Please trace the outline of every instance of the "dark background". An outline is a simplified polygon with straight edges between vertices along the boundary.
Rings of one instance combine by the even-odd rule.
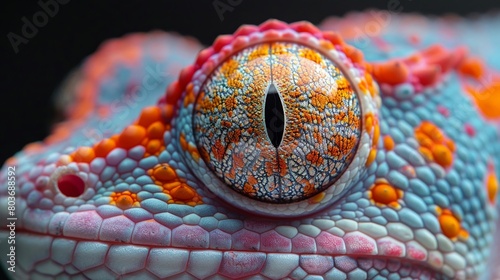
[[[31,21],[35,13],[42,10],[37,1],[4,1],[0,10],[1,29],[0,92],[0,164],[28,143],[41,140],[50,133],[51,120],[56,117],[51,98],[53,92],[69,71],[79,64],[85,57],[94,52],[101,42],[109,38],[118,37],[131,32],[159,29],[173,31],[196,38],[206,45],[211,43],[218,34],[231,33],[240,25],[246,23],[258,24],[269,18],[275,18],[289,22],[301,20],[307,20],[317,24],[330,15],[341,16],[352,10],[362,11],[370,8],[387,9],[389,2],[396,0],[374,1],[295,1],[215,0],[221,3],[233,3],[233,9],[224,13],[222,22],[214,7],[214,0],[202,1],[170,1],[166,0],[150,1],[112,1],[106,2],[70,0],[67,4],[59,5],[59,10],[37,33],[27,44],[21,44],[16,54],[7,37],[10,31],[20,35],[23,24],[22,18],[26,17]],[[404,13],[417,13],[439,15],[451,13],[462,15],[470,15],[474,13],[485,13],[496,8],[498,0],[480,1],[435,1],[399,0]],[[45,2],[56,0],[41,0]]]
[[[94,52],[101,42],[109,38],[118,37],[131,32],[159,29],[177,32],[181,34],[193,36],[206,45],[211,43],[218,34],[231,33],[244,23],[258,24],[269,18],[275,18],[289,22],[301,20],[307,20],[317,24],[330,15],[341,16],[352,10],[362,11],[370,8],[387,9],[390,2],[398,0],[370,1],[264,1],[246,0],[171,1],[165,0],[149,1],[120,1],[98,2],[96,1],[64,0],[67,4],[59,4],[59,11],[25,44],[20,44],[17,55],[6,36],[10,31],[21,36],[24,16],[32,22],[34,13],[43,10],[37,1],[5,1],[1,9],[1,50],[0,71],[1,75],[0,122],[0,164],[28,143],[41,140],[50,133],[51,122],[55,116],[55,111],[52,105],[52,94],[68,72],[76,66],[88,55]],[[399,0],[403,11],[439,15],[450,13],[465,15],[488,12],[494,8],[496,0],[482,1],[435,1]],[[225,11],[222,22],[214,7],[214,1],[221,3],[235,4],[231,11]],[[46,2],[57,0],[40,0]]]

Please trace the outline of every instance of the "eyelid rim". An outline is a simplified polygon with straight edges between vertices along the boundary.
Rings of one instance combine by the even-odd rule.
[[[332,201],[333,197],[341,197],[351,188],[346,188],[350,182],[356,182],[364,169],[371,148],[376,143],[373,132],[366,129],[365,117],[369,114],[378,119],[378,109],[380,105],[380,100],[378,87],[366,69],[369,65],[360,60],[359,54],[353,58],[358,62],[354,62],[342,51],[354,49],[328,32],[322,32],[316,29],[319,33],[300,32],[301,27],[311,25],[301,22],[289,25],[285,28],[279,29],[265,29],[269,21],[259,26],[263,31],[256,30],[245,35],[234,35],[231,41],[228,37],[221,37],[228,43],[223,46],[216,41],[213,46],[201,51],[195,64],[183,70],[177,83],[167,89],[167,95],[179,96],[177,105],[179,110],[192,117],[194,109],[193,105],[200,91],[210,74],[227,59],[243,49],[258,44],[277,42],[286,42],[298,44],[317,51],[335,64],[350,83],[359,99],[361,114],[361,135],[354,158],[343,173],[332,186],[336,184],[338,188],[328,188],[317,195],[301,201],[285,204],[272,204],[252,199],[241,194],[226,186],[206,165],[202,158],[194,159],[190,152],[179,150],[184,155],[187,164],[193,172],[205,185],[214,183],[215,187],[208,187],[210,191],[214,193],[221,199],[245,211],[265,216],[278,217],[294,217],[307,215],[325,208],[333,204],[336,200]],[[192,127],[192,121],[180,126],[177,136],[179,140],[182,133],[186,139],[184,140],[197,149]],[[371,85],[363,92],[359,85],[370,81]],[[214,47],[216,44],[220,51],[215,53]],[[342,189],[337,184],[343,184]],[[180,93],[174,92],[180,89]],[[368,91],[373,88],[373,92]]]

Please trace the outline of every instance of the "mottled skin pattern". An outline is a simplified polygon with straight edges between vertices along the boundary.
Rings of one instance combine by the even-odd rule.
[[[7,186],[9,166],[15,166],[16,186],[16,273],[7,272],[13,279],[113,279],[117,278],[146,279],[237,279],[497,279],[499,239],[494,227],[498,224],[498,177],[500,173],[499,100],[500,84],[493,69],[500,67],[495,56],[488,65],[473,55],[482,47],[472,38],[458,45],[454,31],[470,21],[460,20],[456,27],[441,19],[423,27],[437,29],[428,36],[415,26],[423,18],[392,16],[392,23],[361,41],[356,30],[369,24],[369,13],[325,21],[321,31],[307,22],[288,24],[272,20],[257,26],[243,26],[232,35],[222,36],[195,57],[199,48],[195,42],[162,33],[133,35],[106,43],[73,74],[61,92],[67,118],[45,142],[32,144],[6,162],[0,176],[1,186]],[[266,118],[269,93],[280,97],[272,106],[283,106],[283,127],[276,130],[265,119],[281,116],[273,112]],[[7,205],[8,189],[1,187],[0,205]],[[2,220],[11,216],[5,207],[0,209]],[[404,35],[393,26],[415,31]],[[1,255],[4,268],[8,268],[6,253]],[[0,234],[5,241],[9,233],[7,227]],[[272,139],[277,135],[283,136],[276,146]],[[2,241],[2,252],[8,252],[8,245]]]

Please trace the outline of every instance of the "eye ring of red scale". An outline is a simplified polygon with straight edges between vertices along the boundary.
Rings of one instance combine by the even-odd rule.
[[[208,56],[201,51],[200,56],[207,56],[204,61],[199,57],[195,66],[185,71],[181,75],[181,79],[186,79],[186,72],[191,70],[191,81],[184,86],[185,97],[180,108],[180,116],[191,115],[193,120],[180,126],[179,135],[195,145],[202,160],[198,160],[192,155],[192,151],[183,151],[188,159],[187,163],[209,189],[223,199],[239,208],[265,215],[280,216],[290,216],[303,215],[331,204],[346,192],[348,183],[357,176],[362,169],[368,156],[371,136],[365,133],[363,121],[366,114],[364,107],[368,108],[367,112],[374,112],[377,103],[374,99],[375,94],[362,94],[354,80],[358,81],[363,78],[363,70],[355,69],[354,73],[359,72],[357,77],[350,71],[353,66],[352,62],[338,50],[333,48],[329,50],[319,47],[325,39],[317,39],[310,34],[296,33],[296,40],[292,40],[287,34],[286,38],[276,39],[276,30],[269,30],[259,37],[246,36],[247,44],[243,44],[239,38],[227,43],[233,48],[221,48],[218,56]],[[221,176],[224,165],[227,161],[228,156],[219,157],[220,166],[214,166],[210,161],[217,152],[208,152],[208,149],[216,149],[221,144],[213,131],[208,131],[213,124],[214,117],[221,114],[217,111],[200,117],[200,111],[206,106],[210,109],[218,104],[214,101],[216,94],[207,100],[203,100],[207,84],[213,76],[222,76],[217,71],[232,58],[247,50],[257,51],[258,47],[267,44],[283,44],[309,51],[314,53],[338,68],[339,76],[343,77],[352,90],[351,95],[357,100],[356,115],[358,119],[356,126],[358,130],[356,142],[343,157],[351,157],[335,175],[335,179],[322,184],[306,195],[301,195],[300,191],[304,190],[304,184],[300,190],[285,198],[276,195],[250,196],[246,193],[244,183],[239,184],[239,189],[234,188],[234,182],[227,182],[228,175],[233,176],[229,172]],[[200,122],[205,117],[205,136],[200,136],[199,130],[204,127]],[[266,83],[264,91],[268,91],[273,83]],[[186,99],[195,102],[194,106],[187,105]],[[341,189],[330,188],[338,183]],[[276,214],[268,210],[277,210],[283,212]],[[309,36],[308,40],[302,41],[298,40]],[[356,169],[350,166],[356,161]],[[256,192],[263,188],[252,188]],[[182,113],[182,110],[189,110],[189,113]],[[264,131],[262,121],[260,132]],[[274,85],[277,89],[281,91],[280,86]],[[220,118],[216,124],[221,126]],[[274,197],[278,197],[278,201],[273,201]],[[259,177],[255,182],[262,182]],[[265,36],[272,33],[271,38]],[[196,93],[192,88],[199,89]],[[363,100],[360,95],[366,95]],[[239,182],[246,181],[240,178]],[[312,40],[317,42],[309,44]],[[311,156],[311,160],[316,160]]]

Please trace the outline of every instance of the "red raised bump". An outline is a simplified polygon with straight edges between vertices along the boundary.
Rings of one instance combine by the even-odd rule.
[[[221,35],[217,37],[213,45],[213,47],[215,52],[219,52],[222,48],[223,47],[228,44],[233,40],[233,36],[229,35]]]
[[[85,189],[85,184],[83,180],[78,176],[73,174],[68,174],[60,177],[57,182],[57,186],[60,192],[64,195],[68,197],[77,197],[83,194],[83,193]]]
[[[260,31],[265,31],[270,29],[277,30],[282,30],[287,28],[288,26],[287,24],[278,20],[271,20],[267,21],[260,26]]]
[[[251,25],[244,25],[239,28],[238,28],[234,34],[234,36],[244,36],[252,33],[258,31],[258,30],[257,26]],[[229,35],[230,36],[232,37],[233,36]]]
[[[321,31],[311,23],[304,21],[300,21],[302,22],[297,22],[290,25],[290,27],[298,32],[305,32],[310,33],[314,35],[318,34],[316,33],[321,33]]]

